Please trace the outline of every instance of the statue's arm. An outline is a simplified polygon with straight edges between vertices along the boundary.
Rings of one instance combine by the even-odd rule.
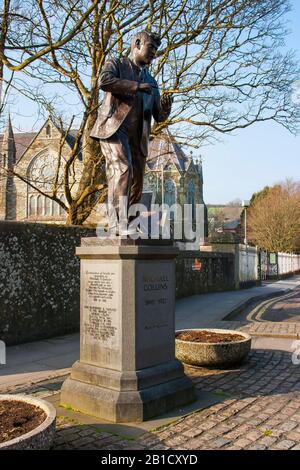
[[[118,61],[115,59],[109,59],[105,64],[100,75],[99,82],[100,89],[106,92],[110,92],[114,94],[133,94],[137,93],[139,84],[138,82],[119,78],[120,74],[119,73]]]
[[[166,98],[165,96],[161,97],[159,92],[158,87],[154,91],[155,93],[153,109],[153,116],[156,122],[162,122],[166,120],[169,116],[171,112],[172,104],[172,98],[170,97]]]

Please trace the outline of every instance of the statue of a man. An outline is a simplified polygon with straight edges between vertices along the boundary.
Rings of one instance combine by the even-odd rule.
[[[161,122],[167,119],[171,111],[172,101],[171,95],[165,95],[161,98],[156,80],[152,77],[147,68],[154,59],[161,41],[158,35],[144,30],[138,34],[132,39],[130,56],[119,59],[110,59],[105,63],[100,78],[100,88],[105,92],[103,102],[99,108],[97,120],[90,136],[100,140],[101,150],[106,159],[106,169],[108,185],[108,202],[112,209],[109,213],[109,227],[113,231],[118,223],[119,211],[119,198],[126,195],[128,199],[128,208],[132,205],[140,202],[143,186],[143,180],[148,149],[149,138],[152,115],[157,122]]]

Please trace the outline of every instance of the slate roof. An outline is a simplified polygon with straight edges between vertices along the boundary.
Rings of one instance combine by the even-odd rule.
[[[177,169],[181,172],[186,171],[189,166],[191,162],[191,157],[186,156],[184,152],[176,142],[170,131],[166,131],[159,136],[155,137],[149,144],[149,152],[146,164],[149,170],[160,170],[162,165],[165,166],[170,163],[173,163]]]
[[[32,142],[39,132],[37,132],[30,132],[18,133],[14,132],[14,138],[16,149],[16,164],[28,148]],[[66,139],[66,141],[71,148],[73,147],[77,130],[71,130],[69,134]],[[4,134],[0,134],[0,150],[2,147],[2,145]],[[81,152],[79,158],[81,161]]]

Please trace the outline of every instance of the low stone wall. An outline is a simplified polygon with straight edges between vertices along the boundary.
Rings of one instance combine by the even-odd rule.
[[[231,290],[235,289],[235,259],[233,253],[214,253],[194,251],[185,251],[180,253],[176,260],[176,297],[180,298],[188,296],[212,292]]]
[[[75,247],[80,245],[80,237],[94,235],[94,230],[42,224],[36,224],[12,222],[0,222],[0,337],[7,345],[21,343],[43,338],[70,333],[79,329],[79,260],[75,255]]]
[[[79,330],[79,307],[80,284],[79,258],[75,257],[75,248],[80,245],[80,237],[95,236],[94,229],[14,222],[0,222],[0,339],[8,345],[17,344],[74,332]],[[234,289],[234,255],[229,253],[204,253],[197,251],[181,251],[176,261],[176,294],[177,298],[198,294]]]
[[[204,252],[227,253],[233,253],[235,260],[235,288],[238,289],[253,287],[261,284],[258,273],[258,267],[259,259],[258,250],[254,247],[244,245],[235,243],[213,243],[215,244],[202,246],[200,250]]]

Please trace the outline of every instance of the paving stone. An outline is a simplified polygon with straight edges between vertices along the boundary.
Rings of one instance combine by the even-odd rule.
[[[229,445],[231,446],[227,446],[222,449],[222,450],[226,450],[237,451],[241,450],[240,448],[233,445]]]
[[[297,423],[292,421],[287,421],[289,422],[282,423],[279,427],[280,430],[286,431],[290,431],[297,427]]]
[[[300,444],[297,444],[297,445],[291,448],[290,450],[300,450]]]
[[[290,431],[292,432],[287,433],[285,437],[290,440],[292,440],[296,442],[300,442],[300,433],[295,431]]]
[[[266,446],[265,445],[257,444],[253,444],[247,448],[249,449],[247,450],[265,450],[266,448]]]
[[[73,448],[76,449],[80,449],[84,446],[89,445],[91,449],[92,445],[90,444],[94,444],[95,441],[96,440],[88,436],[85,437],[82,437],[73,441],[72,444]]]
[[[234,446],[238,447],[238,448],[242,449],[252,444],[252,441],[248,439],[244,438],[241,438],[236,441],[234,441]]]
[[[222,438],[217,438],[219,439],[215,439],[209,443],[211,447],[213,447],[215,449],[219,449],[223,447],[230,442],[228,439]]]
[[[79,434],[82,437],[91,436],[89,435],[95,434],[95,429],[91,427],[86,427],[86,428],[80,431]]]
[[[246,433],[245,437],[252,442],[257,441],[262,436],[262,432],[259,430],[251,430],[250,432]]]
[[[281,440],[283,441],[279,441],[275,446],[276,448],[284,450],[287,450],[291,448],[295,445],[295,442],[290,440]]]
[[[278,439],[277,437],[269,436],[263,436],[262,438],[257,441],[257,444],[266,446],[266,448],[268,448],[272,446]]]

